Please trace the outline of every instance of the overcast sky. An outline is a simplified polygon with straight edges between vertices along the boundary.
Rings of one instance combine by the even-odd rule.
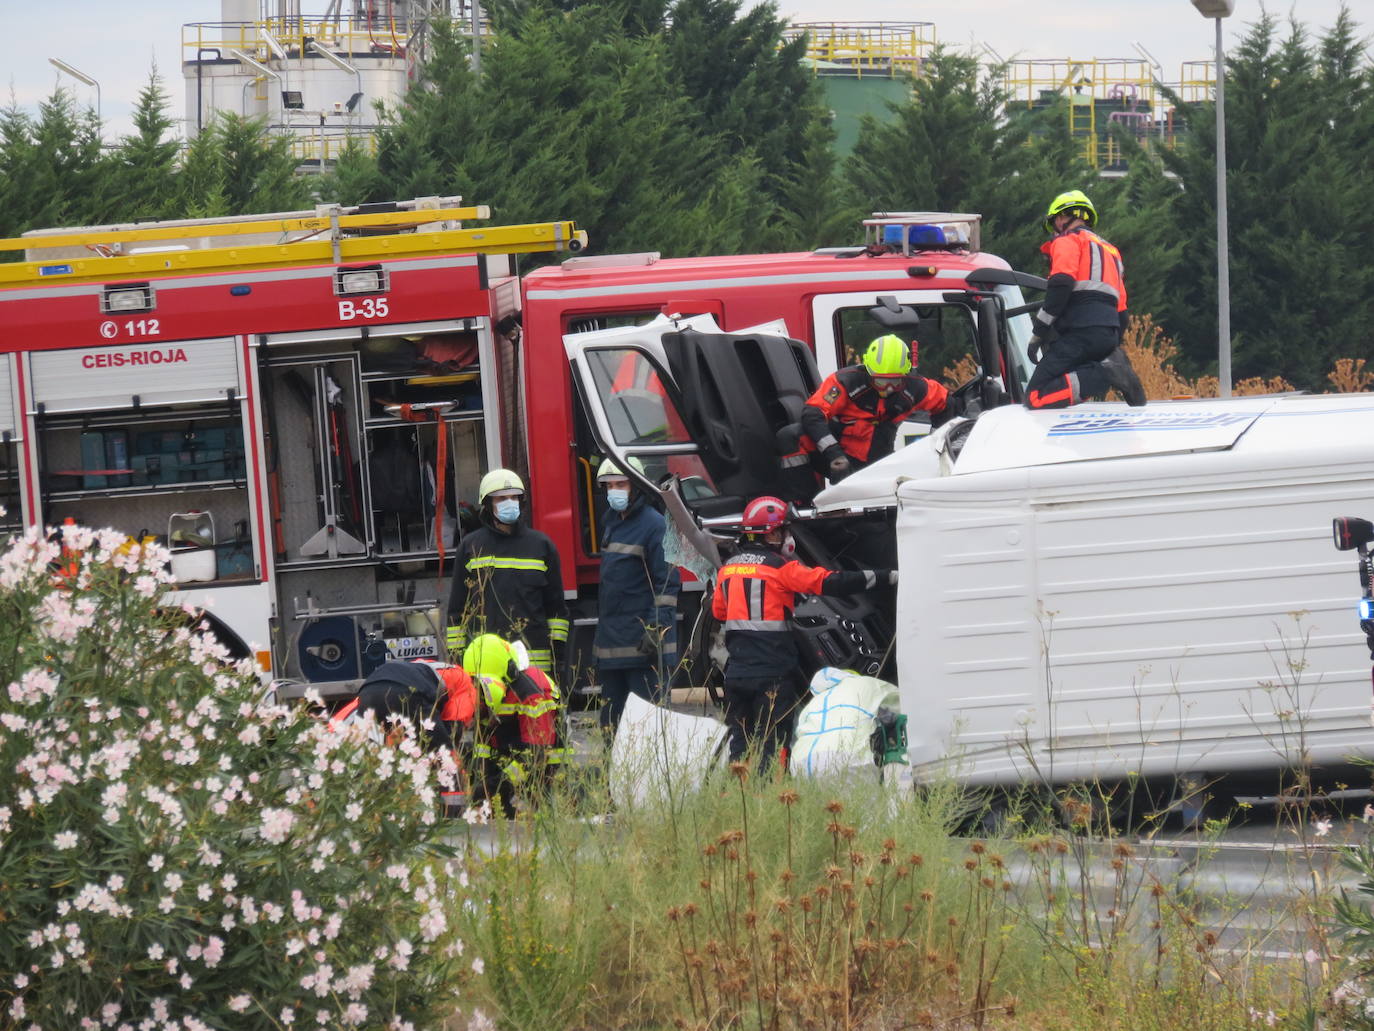
[[[966,48],[976,39],[1006,58],[1135,58],[1134,41],[1146,48],[1163,65],[1165,81],[1177,81],[1181,62],[1210,58],[1214,40],[1213,27],[1185,0],[1080,0],[1054,3],[1008,0],[779,0],[779,11],[797,21],[933,22],[938,40]],[[0,0],[4,16],[4,41],[0,43],[0,66],[14,100],[31,110],[60,79],[48,58],[59,57],[100,83],[102,111],[110,138],[130,131],[130,107],[155,61],[171,93],[175,117],[185,117],[185,89],[181,71],[181,24],[220,20],[220,0]],[[1315,33],[1333,24],[1343,0],[1269,0],[1266,9],[1285,17],[1291,9]],[[1236,13],[1225,25],[1228,46],[1261,13],[1260,0],[1236,0]],[[62,75],[60,81],[84,104],[95,105],[96,90]],[[1374,30],[1374,13],[1364,1],[1350,5],[1365,36]],[[328,3],[304,1],[306,12],[322,11]]]

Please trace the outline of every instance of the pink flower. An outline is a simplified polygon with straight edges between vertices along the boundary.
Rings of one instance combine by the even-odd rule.
[[[261,820],[260,831],[262,838],[270,843],[279,844],[286,841],[296,820],[295,816],[289,809],[271,808],[263,809]]]

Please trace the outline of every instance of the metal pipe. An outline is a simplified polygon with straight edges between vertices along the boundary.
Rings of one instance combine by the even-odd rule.
[[[1229,246],[1227,196],[1227,173],[1224,96],[1225,76],[1222,25],[1223,19],[1219,16],[1215,20],[1216,33],[1215,48],[1216,65],[1217,199],[1217,228],[1219,397],[1231,397],[1232,385],[1229,277]]]
[[[480,78],[481,70],[481,56],[480,52],[481,40],[481,7],[480,0],[471,0],[472,64],[472,69],[475,77]]]

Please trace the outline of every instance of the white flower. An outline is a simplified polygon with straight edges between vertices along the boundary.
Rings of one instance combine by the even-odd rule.
[[[481,975],[484,971],[484,961],[479,957],[474,957],[471,967],[475,974]]]
[[[69,850],[76,847],[80,837],[73,831],[64,831],[56,835],[54,839],[54,845],[57,850]]]
[[[230,999],[228,1005],[232,1012],[243,1013],[249,1006],[252,1000],[248,994],[240,994]]]
[[[470,825],[481,825],[486,824],[491,820],[492,810],[489,801],[484,800],[479,807],[468,807],[463,814],[464,820]]]
[[[1332,830],[1332,820],[1327,820],[1319,820],[1315,822],[1313,832],[1315,837],[1324,837]]]
[[[160,871],[164,864],[164,857],[160,854],[154,854],[149,858],[148,863],[149,869],[155,872]]]

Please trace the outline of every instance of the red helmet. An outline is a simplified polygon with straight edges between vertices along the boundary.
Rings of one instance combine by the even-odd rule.
[[[767,532],[780,527],[785,523],[787,516],[787,504],[779,498],[771,496],[763,496],[754,499],[747,504],[742,515],[741,526],[746,532]]]

